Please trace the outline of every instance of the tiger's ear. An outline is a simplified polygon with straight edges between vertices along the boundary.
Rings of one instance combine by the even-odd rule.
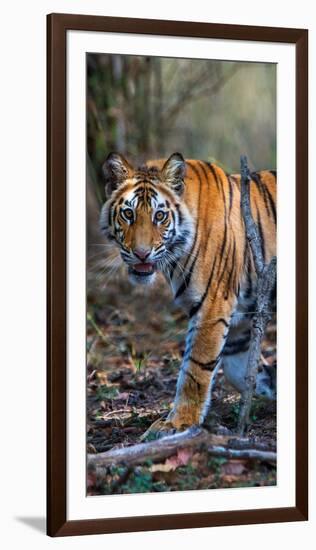
[[[107,157],[102,167],[103,174],[105,179],[105,192],[107,197],[111,195],[113,191],[119,187],[127,178],[131,177],[133,170],[132,166],[128,162],[123,156],[118,153],[111,152]]]
[[[181,195],[184,190],[184,179],[185,175],[186,165],[185,161],[183,157],[180,153],[173,153],[168,159],[165,163],[162,169],[162,174],[163,180],[176,194]]]

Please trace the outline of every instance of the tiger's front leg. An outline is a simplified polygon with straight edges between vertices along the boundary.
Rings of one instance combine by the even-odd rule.
[[[215,301],[211,300],[205,304],[191,317],[187,334],[185,351],[178,379],[174,405],[166,420],[158,420],[150,427],[149,431],[172,432],[185,429],[191,426],[200,425],[206,416],[210,403],[212,379],[215,368],[219,365],[223,348],[228,334],[230,320],[235,303],[235,295],[226,300],[222,300],[220,305],[216,305]]]

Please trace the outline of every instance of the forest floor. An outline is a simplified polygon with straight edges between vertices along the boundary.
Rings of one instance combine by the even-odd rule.
[[[185,315],[172,302],[170,291],[162,278],[151,288],[132,286],[120,270],[104,276],[95,263],[88,269],[87,342],[87,453],[97,453],[140,443],[140,437],[155,420],[169,412],[174,398],[176,383],[184,347],[187,322]],[[210,456],[206,449],[193,450],[185,449],[174,456],[154,464],[150,461],[132,468],[122,464],[114,464],[106,469],[101,476],[92,470],[87,473],[87,495],[171,491],[276,485],[276,464],[261,461],[219,458]],[[239,405],[239,394],[225,383],[223,375],[219,370],[212,396],[211,411],[205,423],[206,428],[212,433],[226,435],[234,432],[237,424]],[[251,413],[251,425],[248,435],[254,442],[276,450],[276,403],[260,398],[254,398]],[[262,354],[271,365],[276,355],[276,342],[275,325],[271,323],[263,342]]]

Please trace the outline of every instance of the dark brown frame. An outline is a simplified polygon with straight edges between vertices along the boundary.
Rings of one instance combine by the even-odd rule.
[[[260,523],[299,521],[308,520],[308,397],[307,374],[308,353],[307,342],[307,297],[308,287],[307,272],[308,250],[307,232],[308,224],[308,186],[308,31],[300,29],[263,27],[155,20],[131,19],[69,14],[52,14],[47,16],[47,181],[48,189],[47,210],[48,222],[47,245],[48,249],[47,262],[47,399],[47,535],[57,536],[203,527]],[[104,519],[78,520],[67,521],[66,507],[66,253],[66,30],[113,32],[276,42],[295,44],[296,50],[296,240],[297,244],[296,271],[296,503],[294,507],[245,510]]]

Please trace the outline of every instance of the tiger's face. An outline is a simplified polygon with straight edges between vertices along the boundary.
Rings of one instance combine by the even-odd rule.
[[[144,166],[135,170],[120,154],[112,153],[107,158],[103,167],[106,182],[106,192],[108,199],[103,206],[100,219],[102,232],[119,247],[121,257],[128,267],[129,276],[133,282],[148,284],[154,281],[158,269],[166,273],[183,253],[190,247],[192,231],[192,220],[183,199],[184,187],[185,161],[179,153],[172,155],[161,168]]]

